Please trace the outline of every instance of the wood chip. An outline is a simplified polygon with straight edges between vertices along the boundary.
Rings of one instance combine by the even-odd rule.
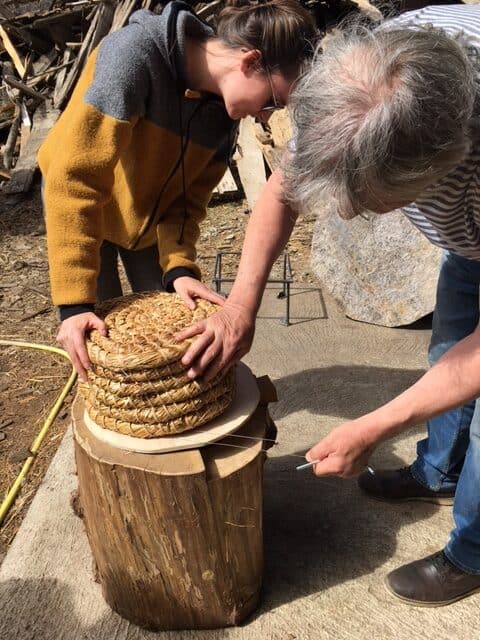
[[[19,75],[22,79],[25,75],[26,70],[25,66],[11,41],[9,36],[4,28],[0,24],[0,37],[7,52],[12,60]]]
[[[9,462],[14,463],[19,463],[24,462],[29,456],[30,458],[31,453],[29,449],[24,447],[19,450],[12,453],[9,457]]]
[[[33,318],[38,316],[39,315],[49,312],[51,310],[51,306],[47,305],[40,308],[30,313],[23,315],[20,319],[22,322]]]

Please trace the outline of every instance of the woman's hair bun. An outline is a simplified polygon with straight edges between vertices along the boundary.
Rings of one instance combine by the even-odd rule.
[[[271,71],[277,69],[288,77],[296,75],[304,63],[312,56],[318,33],[313,16],[298,0],[225,0],[225,6],[217,16],[217,35],[228,47],[237,48],[258,49],[262,54],[262,66]]]

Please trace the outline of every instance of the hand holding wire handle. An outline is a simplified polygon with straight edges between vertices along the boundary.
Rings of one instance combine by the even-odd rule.
[[[296,470],[298,471],[310,468],[315,465],[321,462],[319,459],[317,459],[310,462],[300,465],[296,466]],[[375,475],[375,471],[371,466],[367,465],[366,469],[370,474]]]

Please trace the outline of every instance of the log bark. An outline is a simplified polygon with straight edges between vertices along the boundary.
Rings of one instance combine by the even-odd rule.
[[[253,438],[227,437],[219,443],[194,450],[162,454],[140,454],[115,449],[95,439],[83,422],[83,405],[79,398],[74,403],[73,416],[80,502],[86,529],[106,602],[119,614],[140,626],[156,630],[215,628],[238,624],[255,609],[259,601],[263,567],[262,512],[262,475],[265,456],[263,439],[268,428],[270,438],[273,432],[266,404],[272,396],[272,384],[262,380],[263,396],[253,417],[236,433]]]

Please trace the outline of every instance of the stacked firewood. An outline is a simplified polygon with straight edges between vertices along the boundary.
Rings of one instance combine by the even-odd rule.
[[[2,154],[1,178],[8,180],[3,186],[4,191],[11,193],[25,191],[30,187],[36,166],[36,154],[41,143],[67,102],[89,54],[106,34],[123,26],[139,3],[135,0],[122,0],[118,2],[91,0],[41,0],[35,3],[16,2],[14,7],[7,4],[0,9],[0,38],[4,48],[0,58],[2,69],[2,84],[0,88],[0,139],[3,144]],[[151,4],[147,1],[144,6]]]
[[[4,0],[0,5],[0,56],[1,74],[0,97],[0,183],[5,193],[19,193],[29,189],[36,169],[36,154],[41,143],[65,106],[79,77],[88,56],[104,36],[126,24],[133,11],[142,8],[160,12],[167,0],[39,0],[35,2],[24,0]],[[367,1],[359,0],[357,4],[350,0],[301,0],[313,12],[320,29],[325,30],[352,10],[359,11],[358,5]],[[215,16],[224,3],[220,0],[208,2],[192,3],[198,14],[208,21],[214,22]]]

